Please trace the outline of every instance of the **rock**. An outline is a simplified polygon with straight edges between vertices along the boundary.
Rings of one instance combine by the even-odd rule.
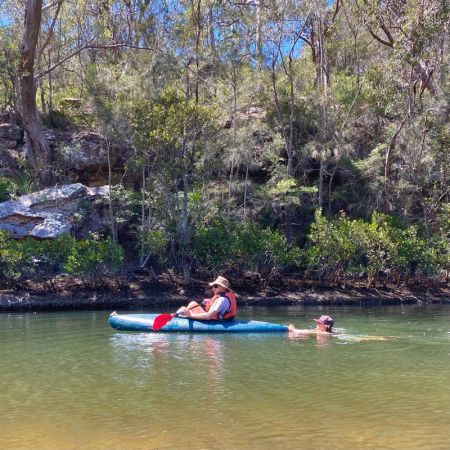
[[[12,149],[4,149],[0,147],[0,175],[8,176],[11,177],[18,176],[20,171],[19,166],[19,151]]]
[[[72,140],[72,133],[68,132],[69,131],[64,131],[52,129],[47,129],[43,131],[43,132],[50,146],[52,146],[56,145],[60,143],[69,142]]]
[[[53,162],[55,169],[64,173],[68,183],[80,182],[84,184],[100,186],[109,183],[109,173],[107,147],[104,139],[99,133],[89,132],[65,131],[57,129],[45,129],[43,132],[47,140],[54,158]],[[16,157],[12,158],[11,150],[17,150],[18,154],[26,158],[29,151],[29,146],[26,135],[22,127],[10,122],[3,124],[0,119],[0,174],[14,177],[20,175]],[[116,143],[112,147],[110,153],[113,179],[116,183],[122,178],[125,164],[133,150]],[[8,119],[5,114],[4,119]]]
[[[0,139],[3,139],[19,141],[22,140],[22,132],[20,127],[14,124],[6,123],[0,123]]]
[[[108,162],[107,155],[101,136],[95,133],[85,133],[80,135],[73,135],[71,141],[63,142],[59,141],[58,145],[55,146],[55,153],[57,162],[76,171],[82,171],[100,167],[108,167]]]
[[[80,108],[81,104],[81,99],[79,98],[63,98],[61,101],[62,106],[72,108]]]
[[[0,150],[5,149],[14,149],[16,148],[18,144],[17,140],[13,140],[1,139],[0,142]]]
[[[79,202],[83,201],[92,204],[94,200],[107,197],[109,190],[109,185],[96,188],[90,188],[78,183],[69,185],[57,186],[34,193],[25,195],[15,200],[10,200],[0,204],[0,230],[7,231],[15,238],[33,237],[43,239],[55,238],[63,234],[73,231],[74,218],[79,212]],[[106,229],[107,223],[101,219],[101,213],[89,214],[91,221],[94,217],[95,225],[90,228],[99,231]]]

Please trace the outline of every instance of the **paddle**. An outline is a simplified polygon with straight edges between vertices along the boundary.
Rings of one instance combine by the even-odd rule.
[[[152,327],[152,331],[157,331],[163,327],[174,318],[178,316],[178,314],[176,313],[168,314],[170,313],[165,313],[160,315],[159,315],[154,319]],[[189,308],[189,310],[191,310],[199,306],[197,303]]]
[[[177,314],[176,313],[170,314],[167,313],[159,315],[154,319],[152,329],[153,331],[157,331],[166,325],[173,318],[177,316]]]

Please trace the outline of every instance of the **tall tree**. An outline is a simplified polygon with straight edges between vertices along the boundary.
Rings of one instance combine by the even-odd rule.
[[[23,121],[28,139],[29,149],[29,158],[32,165],[37,171],[41,180],[44,185],[50,184],[50,177],[49,166],[51,158],[49,145],[42,131],[36,101],[36,95],[37,87],[35,75],[35,63],[36,53],[41,24],[43,8],[43,4],[42,0],[27,0],[25,4],[24,19],[24,28],[20,51],[19,71],[20,87],[20,108]]]

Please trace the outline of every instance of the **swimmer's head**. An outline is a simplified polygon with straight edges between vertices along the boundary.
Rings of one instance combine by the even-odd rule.
[[[325,331],[328,332],[332,332],[332,328],[334,324],[334,320],[329,316],[327,315],[323,315],[319,317],[321,318],[316,319],[312,319],[318,324],[323,324],[325,327]]]

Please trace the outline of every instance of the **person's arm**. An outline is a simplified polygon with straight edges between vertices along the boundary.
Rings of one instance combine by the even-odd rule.
[[[296,329],[293,325],[289,325],[288,328],[289,334],[294,336],[299,335],[308,335],[317,334],[317,331],[313,329]]]
[[[212,306],[207,312],[201,313],[197,313],[190,311],[185,313],[189,318],[201,320],[216,320],[220,312],[224,309],[229,309],[229,300],[224,296],[216,300]]]
[[[184,313],[187,317],[194,319],[203,320],[211,320],[215,319],[216,313],[215,311],[211,310],[208,311],[203,313],[193,313],[193,312],[189,310],[185,310]]]

